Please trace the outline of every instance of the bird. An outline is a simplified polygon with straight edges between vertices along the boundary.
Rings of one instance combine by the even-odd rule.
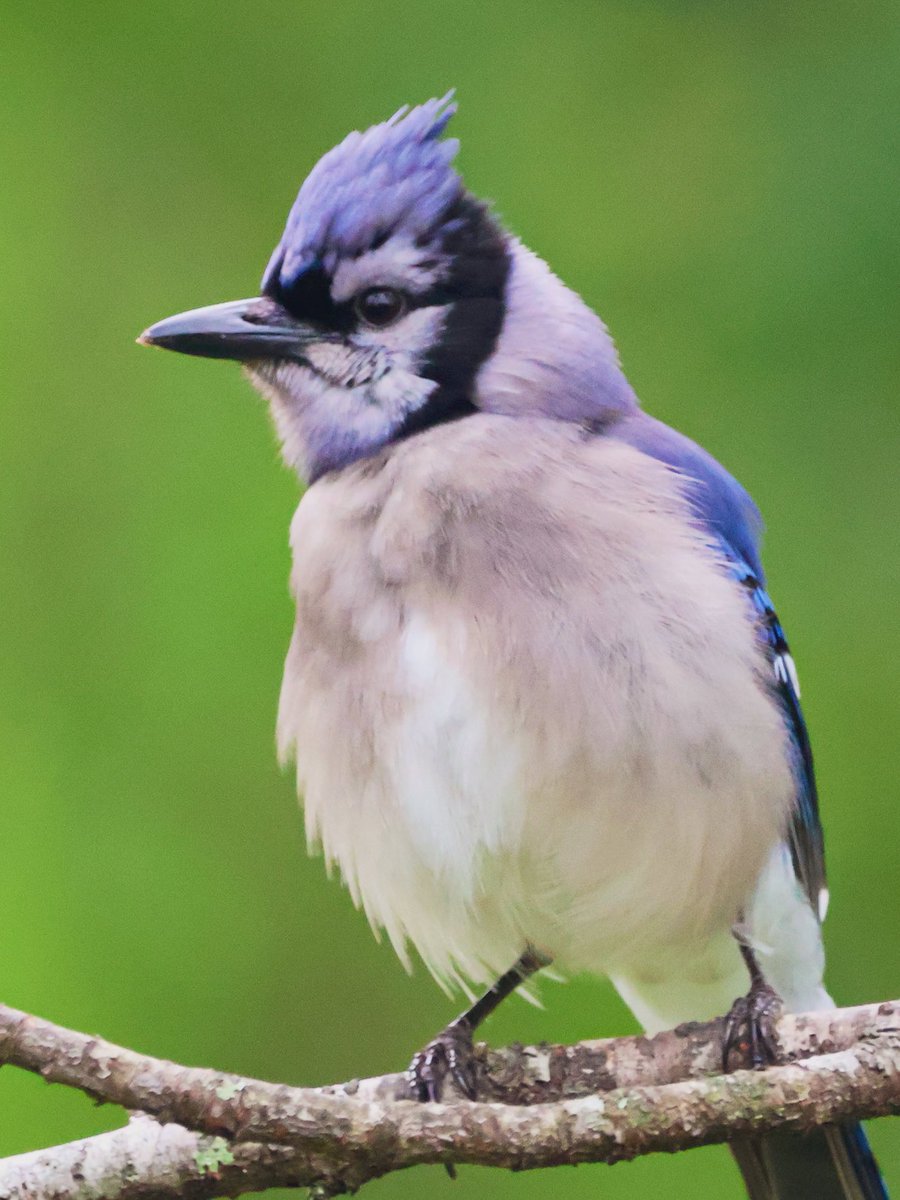
[[[309,845],[338,867],[353,898],[409,967],[411,945],[442,986],[466,990],[471,1005],[413,1058],[409,1071],[414,1097],[434,1102],[451,1079],[470,1098],[477,1094],[472,1034],[501,1001],[546,966],[608,977],[648,1033],[728,1013],[723,1065],[765,1066],[777,1053],[773,1029],[778,1012],[828,1009],[821,928],[827,900],[822,831],[811,750],[794,663],[760,563],[761,516],[745,488],[703,448],[641,408],[603,321],[466,186],[454,163],[460,144],[444,134],[457,106],[452,92],[349,135],[320,159],[303,182],[255,297],[190,310],[151,325],[138,341],[182,353],[237,361],[268,404],[283,457],[305,487],[289,531],[296,618],[280,693],[277,739],[282,762],[295,762]],[[887,1194],[861,1126],[845,1123],[802,1136],[781,1131],[731,1144],[752,1200],[884,1200]]]

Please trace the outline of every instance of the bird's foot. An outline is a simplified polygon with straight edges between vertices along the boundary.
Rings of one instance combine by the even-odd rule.
[[[414,1056],[408,1070],[408,1077],[414,1096],[424,1103],[440,1101],[445,1080],[449,1076],[464,1095],[471,1100],[476,1099],[477,1087],[476,1060],[471,1028],[468,1024],[454,1021]]]
[[[723,1071],[728,1072],[735,1069],[762,1069],[779,1061],[781,1053],[777,1038],[776,1023],[782,1011],[782,1001],[776,991],[761,979],[754,979],[748,993],[735,1001],[725,1019],[722,1058]]]

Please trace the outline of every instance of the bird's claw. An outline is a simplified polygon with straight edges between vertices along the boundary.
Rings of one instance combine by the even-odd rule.
[[[421,1102],[440,1102],[445,1080],[448,1074],[459,1090],[470,1100],[474,1100],[477,1094],[476,1063],[472,1033],[466,1025],[452,1023],[414,1056],[408,1070],[408,1077],[414,1096]]]
[[[747,995],[737,999],[726,1016],[723,1040],[722,1065],[725,1072],[735,1069],[762,1069],[779,1061],[781,1053],[777,1038],[775,1024],[782,1011],[782,1001],[776,991],[763,981],[754,981]]]

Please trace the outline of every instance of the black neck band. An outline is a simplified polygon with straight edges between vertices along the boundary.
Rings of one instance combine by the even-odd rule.
[[[510,258],[506,237],[484,204],[465,193],[445,219],[453,230],[444,240],[443,250],[453,261],[451,276],[435,288],[434,294],[420,297],[419,304],[451,304],[438,342],[431,350],[420,371],[424,377],[434,380],[437,386],[423,406],[409,414],[394,438],[398,440],[438,424],[462,418],[477,411],[472,398],[474,382],[479,369],[493,351],[501,330],[505,313],[505,290],[510,268]]]

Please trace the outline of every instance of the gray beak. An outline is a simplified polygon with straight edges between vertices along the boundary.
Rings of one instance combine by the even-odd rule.
[[[236,360],[243,362],[276,358],[302,359],[307,346],[314,342],[335,340],[334,335],[297,321],[280,305],[265,296],[194,309],[162,320],[145,330],[137,340],[140,344],[159,347],[191,355]]]

